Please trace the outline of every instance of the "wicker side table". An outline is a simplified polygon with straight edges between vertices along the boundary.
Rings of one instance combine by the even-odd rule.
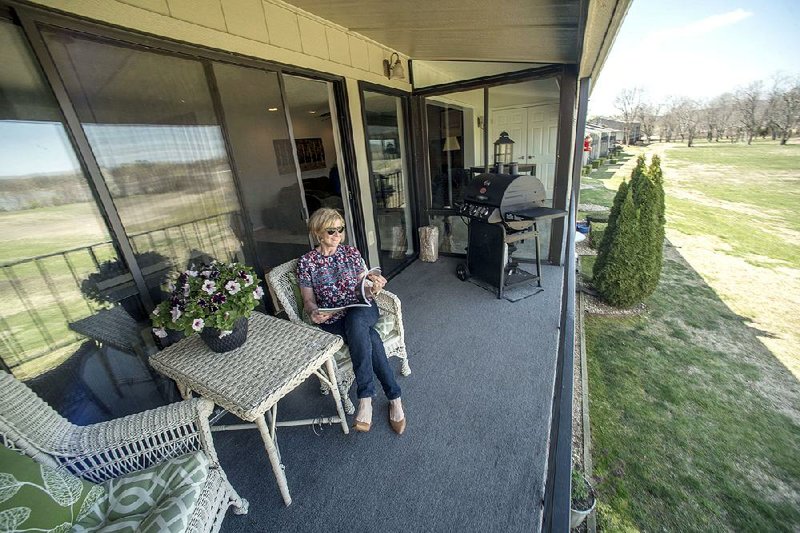
[[[249,319],[249,331],[246,343],[240,348],[221,354],[211,351],[197,335],[190,336],[152,356],[149,360],[155,369],[175,381],[184,398],[190,398],[193,392],[212,401],[243,420],[254,424],[226,426],[221,429],[241,429],[245,427],[257,427],[261,435],[284,502],[287,506],[292,502],[277,446],[277,426],[310,425],[321,421],[317,418],[276,423],[278,401],[293,390],[313,373],[330,386],[338,416],[327,418],[322,422],[340,423],[344,434],[349,432],[337,384],[333,356],[342,345],[342,338],[317,329],[254,312]],[[324,365],[327,376],[321,371]]]

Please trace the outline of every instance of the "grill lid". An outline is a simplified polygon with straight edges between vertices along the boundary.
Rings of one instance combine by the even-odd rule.
[[[540,180],[533,176],[524,175],[514,176],[503,174],[480,174],[466,186],[464,198],[465,202],[491,207],[499,208],[502,215],[509,211],[534,207],[543,206],[546,198],[545,190]]]

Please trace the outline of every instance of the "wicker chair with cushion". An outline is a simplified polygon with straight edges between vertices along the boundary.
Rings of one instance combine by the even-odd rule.
[[[401,374],[407,377],[412,372],[408,363],[401,309],[401,302],[397,296],[384,289],[376,298],[381,317],[375,327],[383,341],[388,357],[397,357],[402,359]],[[305,315],[296,273],[298,261],[295,259],[277,266],[268,273],[267,282],[272,292],[277,298],[289,318],[293,322],[316,327]],[[349,414],[354,413],[355,409],[348,395],[348,391],[354,380],[354,373],[348,348],[345,344],[335,355],[339,387],[345,410]],[[327,387],[321,383],[322,394],[328,394]]]
[[[236,514],[246,514],[248,505],[233,489],[219,463],[212,442],[208,419],[214,403],[200,398],[173,404],[111,421],[85,426],[75,426],[62,417],[25,385],[6,372],[0,372],[0,446],[6,450],[0,458],[0,494],[18,496],[11,508],[6,509],[12,500],[0,498],[0,509],[25,527],[50,517],[54,512],[40,507],[40,501],[67,503],[67,523],[50,524],[44,529],[84,531],[112,530],[218,532],[228,507],[233,506]],[[17,463],[29,462],[40,474],[38,486],[21,475],[30,475],[31,468]],[[22,488],[33,492],[23,495]]]

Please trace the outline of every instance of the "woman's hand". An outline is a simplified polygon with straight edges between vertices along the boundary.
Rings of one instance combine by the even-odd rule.
[[[379,274],[372,274],[367,277],[372,283],[371,292],[373,296],[377,296],[386,285],[387,281],[384,277]]]
[[[323,312],[318,310],[314,310],[310,316],[311,320],[316,324],[320,324],[323,323],[333,316],[333,313]]]

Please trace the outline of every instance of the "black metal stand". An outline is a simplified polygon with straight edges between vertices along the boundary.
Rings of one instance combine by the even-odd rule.
[[[491,224],[474,218],[469,221],[469,231],[466,272],[459,266],[458,277],[463,280],[472,277],[497,289],[497,299],[503,298],[505,287],[535,280],[538,288],[542,288],[541,277],[542,273],[539,246],[538,221],[562,217],[566,215],[566,211],[550,208],[539,207],[506,214],[506,221],[532,221],[532,230],[509,231],[505,223]],[[518,262],[512,260],[513,253],[516,249],[515,243],[534,238],[536,274],[532,274],[519,268]]]
[[[537,269],[535,275],[520,269],[517,263],[512,260],[513,249],[506,242],[509,234],[503,224],[491,224],[476,220],[471,220],[469,227],[469,238],[467,250],[467,264],[469,276],[488,284],[497,289],[497,299],[502,298],[506,287],[529,281],[536,280],[541,288],[541,269],[539,251],[538,233],[534,222],[532,233],[526,230],[526,238],[535,238],[535,252]]]

